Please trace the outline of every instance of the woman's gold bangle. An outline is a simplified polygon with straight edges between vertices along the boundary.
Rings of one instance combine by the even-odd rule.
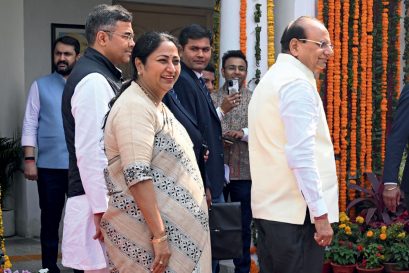
[[[150,241],[154,244],[160,243],[166,240],[168,239],[166,238],[168,238],[166,234],[165,235],[161,237],[156,239],[154,238]]]
[[[386,191],[390,191],[394,190],[398,188],[399,187],[395,186],[390,188],[385,188]]]

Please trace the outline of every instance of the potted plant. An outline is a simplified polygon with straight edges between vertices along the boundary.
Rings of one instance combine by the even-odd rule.
[[[364,273],[368,272],[375,273],[379,273],[383,272],[383,267],[382,263],[384,259],[383,251],[384,253],[384,248],[381,244],[377,243],[371,243],[365,246],[364,247],[362,253],[361,261],[358,263],[357,268],[358,273]]]
[[[403,272],[408,273],[409,271],[409,247],[408,242],[395,242],[389,247],[388,251],[391,258],[396,264],[393,268],[392,266],[390,273],[400,272],[401,273]]]
[[[0,137],[0,201],[1,209],[3,212],[3,226],[0,227],[4,232],[3,236],[9,236],[14,235],[15,231],[14,220],[14,209],[5,207],[5,197],[9,189],[14,173],[21,170],[22,148],[20,144],[20,139],[16,134],[13,138],[5,137]]]
[[[20,139],[17,135],[11,138],[7,137],[0,137],[0,178],[1,196],[0,198],[2,207],[3,209],[3,201],[4,197],[8,190],[14,173],[21,170],[22,148],[20,144]]]
[[[359,254],[356,245],[356,243],[359,238],[360,231],[360,227],[357,223],[351,222],[348,216],[344,212],[340,212],[339,225],[333,225],[334,234],[334,238],[329,248],[329,252],[328,256],[331,261],[331,265],[334,273],[343,273],[354,272],[357,260],[358,254]]]

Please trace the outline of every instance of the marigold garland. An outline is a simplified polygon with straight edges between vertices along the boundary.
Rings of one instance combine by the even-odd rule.
[[[388,34],[389,22],[388,18],[389,8],[388,10],[389,1],[382,1],[383,6],[382,19],[382,68],[383,70],[381,82],[382,82],[382,87],[381,92],[382,98],[380,107],[381,111],[381,162],[384,162],[385,154],[386,125],[388,107],[387,94],[387,75],[388,53]]]
[[[1,207],[0,208],[0,246],[2,251],[4,255],[4,265],[0,266],[0,269],[9,269],[13,266],[12,265],[8,256],[7,254],[6,256],[6,251],[4,238],[4,234],[3,217],[3,213]],[[1,189],[1,184],[0,187],[0,201],[1,199],[1,194],[2,190]]]
[[[340,163],[340,175],[339,177],[341,185],[346,184],[347,176],[347,163],[348,143],[347,139],[348,131],[348,59],[348,41],[349,39],[348,26],[347,22],[349,21],[349,12],[343,12],[342,22],[343,22],[342,28],[341,63],[342,76],[341,93],[341,112],[340,135],[341,154]],[[342,10],[349,10],[349,0],[344,0],[342,7]],[[342,211],[346,210],[346,201],[345,206],[341,208]],[[344,195],[346,197],[346,191]]]
[[[400,51],[399,39],[400,29],[398,17],[402,12],[400,6],[401,0],[390,2],[386,0],[379,1],[369,0],[353,1],[317,0],[317,18],[325,23],[335,48],[334,57],[328,61],[325,80],[317,83],[322,84],[323,96],[326,110],[328,125],[334,145],[334,150],[339,178],[340,199],[340,209],[344,210],[348,200],[352,202],[356,197],[356,191],[347,191],[346,182],[353,184],[359,183],[368,187],[369,183],[365,184],[364,177],[364,172],[373,172],[381,174],[384,157],[386,131],[390,123],[388,116],[394,107],[394,102],[390,97],[396,98],[399,87],[398,81],[400,77],[399,71],[400,65],[398,58]],[[406,44],[409,44],[409,0],[405,0],[407,17],[405,25],[406,35]],[[405,54],[404,59],[407,64],[405,68],[405,80],[409,82],[409,54]]]
[[[274,42],[275,38],[274,25],[274,1],[272,0],[267,0],[267,42],[268,50],[267,55],[268,67],[269,67],[275,63],[275,47]]]
[[[395,50],[397,51],[396,68],[396,72],[395,70],[396,75],[395,82],[396,98],[400,98],[400,90],[401,92],[400,84],[401,72],[400,74],[401,68],[401,60],[400,55],[401,57],[400,45],[401,47],[400,40],[400,35],[401,31],[400,24],[399,19],[396,25],[396,37],[397,37],[395,45]],[[400,16],[402,12],[401,5],[401,1],[397,1],[397,7],[396,12],[397,16]]]
[[[246,46],[247,40],[247,29],[246,31],[247,25],[246,20],[247,4],[247,0],[241,0],[240,7],[240,49],[246,56],[247,50]]]
[[[333,104],[334,103],[333,90],[333,85],[334,59],[330,58],[327,63],[327,76],[326,80],[327,102],[327,108],[326,106],[327,114],[327,121],[330,133],[333,139],[334,109]],[[328,19],[328,29],[330,36],[331,41],[334,41],[334,0],[328,0],[328,11],[327,15]]]
[[[409,48],[408,50],[409,44],[409,0],[404,0],[405,9],[404,12],[404,43],[405,47],[403,55],[403,59],[404,63],[403,72],[404,73],[403,78],[403,84],[405,84],[409,82]]]
[[[372,36],[373,28],[373,0],[367,0],[367,9],[368,13],[367,20],[367,75],[367,82],[366,110],[368,114],[366,116],[366,160],[365,172],[372,172],[372,121],[373,117],[372,116],[373,108],[372,106],[373,98],[372,94],[373,90],[372,86],[373,76],[372,69],[373,71],[372,53],[373,55],[373,34]]]
[[[216,0],[213,10],[213,43],[212,58],[216,73],[215,74],[215,87],[217,91],[219,84],[219,73],[216,72],[219,71],[219,61],[220,39],[220,8],[221,0]]]
[[[361,26],[360,53],[360,74],[361,78],[360,85],[360,95],[359,97],[360,101],[359,105],[360,105],[360,150],[359,163],[361,174],[365,171],[366,146],[366,109],[367,103],[366,99],[367,95],[367,15],[368,17],[367,8],[367,0],[361,2],[361,12],[360,16]],[[361,175],[361,185],[365,185],[365,176]],[[360,7],[357,5],[358,9]]]

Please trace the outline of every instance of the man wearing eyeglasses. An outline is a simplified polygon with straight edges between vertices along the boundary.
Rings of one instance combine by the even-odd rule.
[[[132,24],[132,15],[120,5],[111,6],[103,4],[95,7],[89,14],[86,20],[85,28],[86,36],[89,46],[73,71],[67,82],[63,94],[62,109],[65,137],[69,154],[69,173],[68,196],[65,213],[62,246],[62,264],[67,267],[82,269],[86,272],[98,273],[108,272],[106,258],[100,226],[101,215],[107,210],[108,196],[104,176],[104,169],[107,163],[103,147],[103,133],[102,129],[104,117],[108,110],[108,104],[121,87],[122,83],[122,74],[116,65],[128,63],[134,46]]]
[[[338,188],[333,148],[322,102],[316,88],[315,75],[323,71],[329,58],[333,53],[329,33],[323,24],[315,18],[303,16],[290,23],[284,31],[281,40],[282,49],[275,63],[263,77],[254,91],[249,107],[249,146],[252,183],[252,210],[259,236],[257,249],[261,272],[282,273],[312,273],[321,272],[325,247],[331,243],[333,232],[330,223],[338,221]]]

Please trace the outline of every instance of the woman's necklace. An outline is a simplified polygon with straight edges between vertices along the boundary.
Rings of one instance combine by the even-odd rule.
[[[148,98],[153,102],[155,106],[158,106],[160,102],[162,106],[161,113],[162,111],[163,125],[162,129],[166,126],[170,127],[171,130],[173,135],[173,124],[172,119],[168,117],[166,110],[165,110],[163,102],[156,97],[152,92],[147,91],[144,87],[140,82],[136,82]]]
[[[151,92],[150,92],[146,89],[145,88],[140,82],[136,82],[148,98],[153,102],[155,106],[158,106],[161,101],[160,99]]]

